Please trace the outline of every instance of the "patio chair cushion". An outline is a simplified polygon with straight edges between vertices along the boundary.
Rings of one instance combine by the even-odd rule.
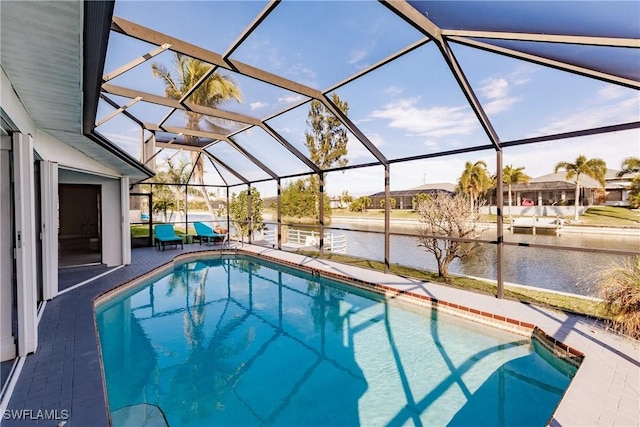
[[[159,224],[154,227],[155,231],[155,237],[154,242],[156,246],[160,249],[161,246],[163,251],[166,245],[175,244],[177,249],[178,242],[184,249],[183,240],[181,236],[176,235],[172,224]]]
[[[196,236],[194,236],[194,239],[198,240],[200,244],[204,241],[209,244],[213,241],[219,241],[226,242],[228,238],[228,234],[217,233],[210,227],[202,222],[194,222],[194,227],[196,231]]]

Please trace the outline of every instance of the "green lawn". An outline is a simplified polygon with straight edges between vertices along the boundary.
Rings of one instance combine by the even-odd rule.
[[[504,294],[505,298],[552,308],[571,313],[576,313],[598,318],[606,318],[604,306],[600,303],[579,297],[565,296],[539,290],[505,287]],[[392,263],[390,267],[390,273],[405,277],[415,278],[419,280],[437,282],[445,285],[496,296],[497,286],[492,283],[464,277],[452,277],[449,281],[445,282],[437,276],[437,273],[421,270]],[[321,258],[341,263],[384,272],[384,263],[335,253],[325,253]],[[319,253],[312,251],[297,251],[297,253],[313,257],[319,257]]]
[[[597,226],[636,227],[640,228],[640,212],[631,210],[630,208],[603,206],[599,206],[597,207],[590,207],[580,218],[580,225]]]
[[[147,225],[132,225],[130,228],[131,237],[135,238],[140,237],[147,237],[149,234],[149,229]],[[175,233],[179,236],[183,236],[186,234],[185,231],[184,226],[175,225],[174,228]],[[195,234],[195,230],[190,227],[189,230],[189,234]]]
[[[580,218],[580,222],[576,225],[593,226],[640,228],[640,212],[629,209],[631,208],[603,206],[591,207]],[[342,217],[363,218],[384,219],[384,210],[380,209],[370,209],[363,213],[359,212],[352,212],[347,209],[332,209],[332,217]],[[414,210],[391,210],[391,219],[401,219],[418,220],[419,216]],[[314,219],[283,218],[283,223],[315,223]],[[481,222],[495,223],[498,220],[495,214],[481,215]],[[275,219],[277,213],[272,209],[266,209],[265,213],[270,214]],[[572,214],[564,218],[567,219],[573,219]],[[503,221],[507,222],[508,218],[505,217]]]

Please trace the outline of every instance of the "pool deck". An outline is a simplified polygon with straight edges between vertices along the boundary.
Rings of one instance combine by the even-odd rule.
[[[500,319],[508,318],[539,327],[549,336],[584,354],[584,360],[550,422],[550,426],[640,426],[640,343],[622,338],[603,329],[591,320],[548,309],[431,283],[421,282],[383,273],[256,246],[245,244],[242,250],[335,276],[351,277],[363,282],[381,284],[386,288],[426,296],[430,299],[471,308],[475,312],[491,313]],[[153,248],[133,249],[131,265],[113,269],[107,274],[79,287],[66,285],[66,291],[46,304],[39,325],[39,346],[37,352],[26,358],[6,410],[27,410],[26,419],[2,419],[2,426],[57,425],[62,417],[55,421],[36,418],[39,410],[56,411],[62,416],[65,410],[70,412],[65,426],[106,426],[108,422],[103,383],[99,359],[92,301],[97,296],[171,261],[177,255],[217,248],[191,244],[182,249],[159,251]]]

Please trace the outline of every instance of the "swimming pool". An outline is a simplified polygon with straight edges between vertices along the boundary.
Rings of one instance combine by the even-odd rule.
[[[575,367],[550,355],[536,340],[385,297],[256,258],[226,256],[179,263],[170,272],[101,302],[95,308],[109,407],[112,412],[144,402],[161,408],[171,426],[251,425],[364,426],[403,425],[546,425],[575,372]]]

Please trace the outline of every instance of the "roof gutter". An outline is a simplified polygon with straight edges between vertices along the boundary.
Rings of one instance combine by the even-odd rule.
[[[153,171],[121,149],[95,130],[95,123],[105,61],[115,0],[105,1],[87,1],[83,3],[84,11],[83,36],[83,51],[82,90],[83,94],[82,119],[82,134],[128,165],[138,170],[148,177],[155,176]]]

